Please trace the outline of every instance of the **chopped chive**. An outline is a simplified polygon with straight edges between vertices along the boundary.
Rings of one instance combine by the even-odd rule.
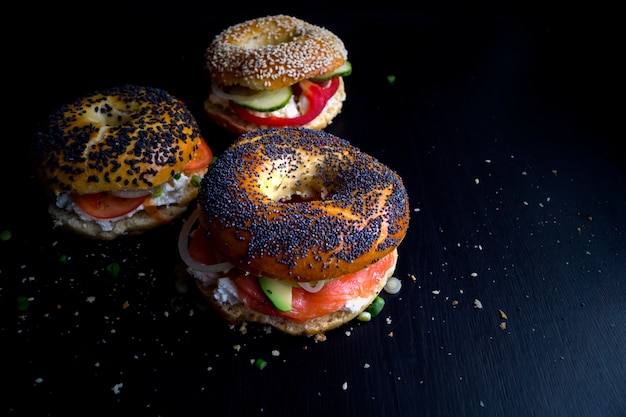
[[[9,240],[12,236],[12,235],[11,231],[7,230],[2,230],[4,231],[0,232],[0,240],[5,241]]]
[[[176,297],[172,297],[170,300],[170,305],[173,310],[173,311],[177,312],[181,311],[184,307],[184,302],[182,298],[177,296]]]
[[[120,265],[117,263],[112,263],[108,265],[106,269],[109,274],[114,277],[118,277],[120,270]]]
[[[159,186],[153,191],[151,197],[153,198],[157,198],[161,196],[163,192],[163,191],[162,187]]]
[[[372,318],[377,316],[382,310],[385,304],[385,303],[384,299],[379,296],[377,296],[374,300],[366,310],[366,311],[370,313]]]
[[[267,366],[267,362],[264,360],[259,358],[258,360],[257,358],[254,364],[257,369],[262,370]]]
[[[389,293],[390,294],[396,294],[400,291],[402,286],[402,282],[396,277],[391,276],[388,280],[385,286],[384,287],[385,292]]]
[[[59,263],[67,263],[68,259],[68,256],[66,255],[61,255],[59,258]]]
[[[357,317],[358,320],[361,321],[366,322],[370,321],[372,317],[371,313],[367,311],[362,311]]]
[[[29,305],[29,301],[28,297],[24,296],[21,296],[17,297],[17,307],[19,311],[24,311],[28,309]]]
[[[197,187],[199,187],[201,184],[201,177],[197,175],[193,175],[191,179],[191,184]]]

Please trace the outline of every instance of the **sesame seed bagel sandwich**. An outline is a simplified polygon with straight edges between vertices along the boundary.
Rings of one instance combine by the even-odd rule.
[[[32,146],[32,160],[36,177],[44,187],[50,199],[48,210],[56,227],[62,227],[79,235],[108,240],[124,235],[138,234],[169,222],[184,213],[188,205],[197,195],[200,183],[212,158],[212,151],[203,138],[196,121],[183,102],[166,92],[157,88],[126,85],[92,93],[61,106],[47,117],[36,130]]]
[[[211,89],[204,105],[206,114],[218,124],[235,133],[240,134],[261,128],[276,127],[302,127],[316,130],[325,129],[340,112],[346,96],[343,78],[351,73],[351,64],[347,59],[347,51],[341,39],[328,30],[291,16],[277,15],[249,20],[229,27],[214,38],[206,52],[206,66],[211,76]]]

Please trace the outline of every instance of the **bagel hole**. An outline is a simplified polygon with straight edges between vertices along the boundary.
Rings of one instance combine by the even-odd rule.
[[[279,203],[298,203],[328,200],[336,190],[335,175],[330,175],[322,170],[316,159],[312,159],[305,156],[301,156],[293,160],[280,158],[266,163],[262,174],[258,179],[260,187],[267,198]]]
[[[302,187],[292,187],[289,193],[280,197],[278,201],[285,204],[294,203],[299,203],[313,201],[322,201],[326,200],[329,196],[329,190],[323,185],[317,187],[313,185],[310,185]]]
[[[108,102],[94,107],[92,112],[89,117],[90,121],[112,127],[120,126],[128,123],[136,117],[136,112],[134,107],[127,105],[125,110],[120,109],[118,106],[112,106]]]
[[[283,33],[277,36],[272,34],[268,32],[269,33],[261,33],[255,36],[248,38],[242,45],[252,48],[268,47],[280,45],[280,44],[292,42],[295,38],[294,34],[288,33]]]

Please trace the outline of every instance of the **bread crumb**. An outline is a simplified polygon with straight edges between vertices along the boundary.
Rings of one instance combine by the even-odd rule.
[[[478,309],[482,309],[483,307],[483,306],[480,300],[476,299],[474,301],[474,308]]]
[[[499,310],[499,314],[502,319],[506,320],[508,318],[506,314],[503,310]]]
[[[499,323],[501,324],[499,325],[500,329],[505,330],[506,328],[506,322],[502,321],[504,322]]]
[[[327,340],[327,339],[326,335],[322,333],[317,333],[319,334],[315,334],[314,339],[317,342],[322,342]]]

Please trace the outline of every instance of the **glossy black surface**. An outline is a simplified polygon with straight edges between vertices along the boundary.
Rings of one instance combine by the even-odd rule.
[[[609,12],[602,15],[505,10],[496,8],[405,11],[390,7],[383,12],[302,12],[275,8],[219,14],[182,4],[166,9],[129,10],[117,4],[104,14],[91,11],[76,20],[56,16],[26,21],[19,31],[38,33],[13,53],[8,83],[19,87],[9,118],[10,136],[4,136],[2,176],[4,185],[0,230],[11,230],[12,238],[0,243],[0,292],[3,390],[0,396],[0,415],[56,416],[79,415],[193,416],[221,415],[454,416],[626,416],[626,389],[626,175],[624,163],[622,116],[617,19]],[[67,100],[106,87],[130,82],[163,88],[186,101],[200,123],[207,141],[218,155],[235,137],[210,123],[201,106],[209,87],[201,56],[213,36],[226,27],[242,20],[281,11],[330,28],[345,41],[354,73],[345,79],[347,98],[342,112],[327,130],[354,143],[400,173],[409,191],[412,216],[395,275],[404,283],[399,296],[385,295],[385,310],[370,323],[353,322],[328,333],[326,342],[288,336],[249,324],[246,333],[231,328],[204,305],[192,283],[185,292],[176,284],[180,260],[176,247],[181,221],[141,236],[101,243],[53,231],[39,187],[29,175],[25,150],[35,122]],[[106,266],[119,262],[121,274],[111,277]],[[257,357],[268,361],[263,371],[252,365]]]

